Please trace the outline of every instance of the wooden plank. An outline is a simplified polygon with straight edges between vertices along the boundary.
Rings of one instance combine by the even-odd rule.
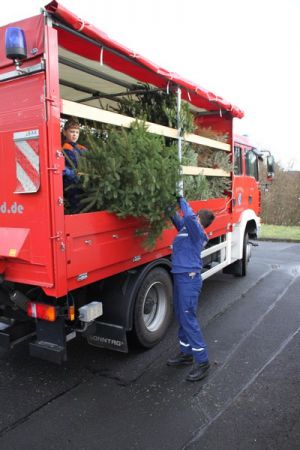
[[[127,116],[112,112],[73,102],[66,100],[62,100],[62,112],[65,114],[74,116],[85,119],[91,120],[123,127],[128,128],[137,120]],[[145,122],[149,132],[155,134],[161,135],[166,137],[170,137],[176,139],[178,138],[178,131],[174,129],[164,126],[148,122]]]
[[[123,127],[129,128],[136,119],[127,116],[97,108],[62,99],[61,107],[62,113],[73,116],[89,120],[91,120]],[[221,150],[230,151],[230,145],[225,143],[193,134],[187,134],[183,137],[184,141],[198,144]],[[161,125],[149,122],[145,122],[148,130],[151,133],[175,139],[178,139],[178,130]]]
[[[199,175],[223,177],[229,177],[231,174],[221,169],[217,169],[207,168],[192,166],[181,166],[183,175]]]
[[[184,139],[185,141],[202,145],[225,151],[230,151],[230,145],[226,143],[218,141],[198,135],[192,134],[185,134]]]

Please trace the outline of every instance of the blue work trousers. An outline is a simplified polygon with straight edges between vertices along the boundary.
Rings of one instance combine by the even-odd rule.
[[[201,363],[208,361],[207,347],[202,334],[199,322],[197,318],[197,309],[198,301],[202,286],[202,281],[200,273],[173,273],[173,300],[175,316],[179,324],[178,339],[179,337],[180,348],[181,352],[188,354],[192,354],[196,362]]]

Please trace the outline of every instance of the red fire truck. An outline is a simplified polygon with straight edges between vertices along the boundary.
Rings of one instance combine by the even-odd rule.
[[[136,232],[140,221],[129,217],[124,221],[106,211],[77,214],[65,214],[63,196],[63,173],[65,162],[61,147],[61,118],[73,117],[129,128],[134,119],[111,111],[117,97],[134,94],[146,82],[151,88],[177,92],[178,111],[182,102],[187,102],[198,123],[217,132],[227,133],[228,141],[224,142],[193,134],[181,135],[180,130],[148,122],[148,132],[168,137],[178,141],[179,157],[183,140],[227,152],[233,169],[229,174],[219,169],[182,166],[183,180],[185,175],[229,176],[231,188],[224,197],[192,202],[193,209],[208,208],[215,212],[216,220],[209,230],[209,244],[202,254],[204,265],[203,280],[221,270],[241,276],[246,275],[250,251],[249,238],[256,238],[259,231],[260,194],[258,176],[258,152],[243,138],[233,138],[233,118],[242,118],[243,112],[218,96],[156,65],[111,39],[104,33],[80,19],[53,0],[41,14],[0,28],[0,323],[0,347],[9,349],[19,342],[28,339],[31,355],[57,362],[67,360],[67,342],[80,333],[93,345],[127,352],[127,334],[131,331],[145,348],[155,345],[164,335],[172,317],[172,287],[170,273],[171,245],[175,230],[168,227],[151,251],[145,251]],[[273,169],[270,161],[270,176]]]

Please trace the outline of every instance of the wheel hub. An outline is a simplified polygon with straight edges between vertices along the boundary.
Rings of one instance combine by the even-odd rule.
[[[145,326],[149,331],[154,332],[159,329],[164,320],[167,309],[167,296],[164,287],[161,282],[153,282],[149,287],[144,297],[143,315],[143,319]]]

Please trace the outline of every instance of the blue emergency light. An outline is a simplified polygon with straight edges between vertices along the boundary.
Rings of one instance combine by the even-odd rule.
[[[21,28],[13,27],[8,27],[6,30],[5,37],[6,57],[15,61],[21,61],[27,58],[27,49],[25,36],[24,32]]]

